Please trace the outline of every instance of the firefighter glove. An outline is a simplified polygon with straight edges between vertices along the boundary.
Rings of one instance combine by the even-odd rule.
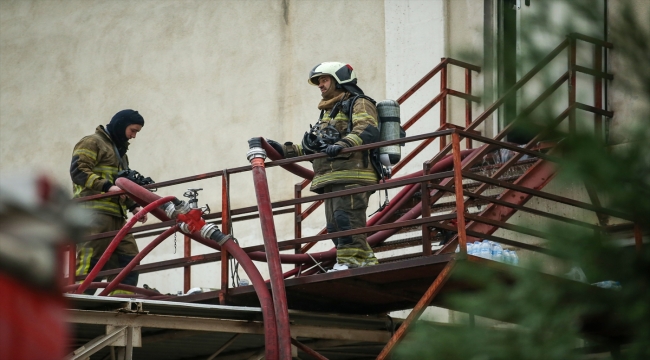
[[[329,157],[334,157],[338,155],[341,151],[343,148],[343,146],[335,144],[331,144],[333,145],[327,145],[327,147],[321,152],[325,152]]]

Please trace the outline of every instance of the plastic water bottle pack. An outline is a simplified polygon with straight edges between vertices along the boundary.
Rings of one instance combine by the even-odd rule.
[[[514,250],[504,250],[502,246],[498,243],[484,239],[481,242],[477,241],[467,244],[467,251],[468,255],[476,256],[508,264],[517,265],[519,264],[519,260],[518,256]],[[455,252],[457,253],[461,250],[458,245]]]

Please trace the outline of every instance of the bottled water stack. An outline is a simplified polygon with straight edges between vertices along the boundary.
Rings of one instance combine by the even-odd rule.
[[[492,241],[484,240],[480,242],[478,241],[467,244],[467,254],[493,260],[507,264],[518,265],[519,261],[517,254],[514,250],[504,250],[502,246],[498,243]],[[460,252],[459,244],[455,251],[456,253]]]
[[[487,259],[491,259],[492,257],[491,250],[491,246],[488,240],[483,240],[480,244],[480,252],[478,256]]]

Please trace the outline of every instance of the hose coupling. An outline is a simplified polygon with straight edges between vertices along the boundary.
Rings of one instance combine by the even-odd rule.
[[[256,158],[260,158],[264,161],[267,157],[266,153],[264,149],[260,147],[255,147],[257,148],[252,148],[248,151],[246,156],[247,156],[248,161],[251,161]]]
[[[182,232],[186,234],[191,234],[191,231],[189,229],[188,224],[187,224],[183,222],[179,224],[179,227]]]
[[[212,239],[216,241],[219,245],[223,245],[225,242],[231,238],[231,235],[227,235],[222,233],[216,225],[212,224],[207,224],[202,227],[200,232],[202,237]]]
[[[262,137],[255,137],[248,140],[249,150],[246,155],[248,160],[251,161],[255,158],[262,158],[262,160],[266,159],[267,157],[265,150],[262,147]]]
[[[179,201],[176,205],[171,202],[167,204],[166,209],[165,207],[165,212],[170,219],[174,219],[180,214],[184,214],[188,213],[191,209],[189,204],[187,202],[183,201]]]

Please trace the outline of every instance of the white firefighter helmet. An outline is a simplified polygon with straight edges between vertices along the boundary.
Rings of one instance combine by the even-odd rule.
[[[312,85],[318,86],[318,77],[325,75],[329,75],[333,77],[338,84],[356,84],[357,78],[355,73],[351,65],[339,62],[324,62],[317,65],[310,71],[308,81]]]

